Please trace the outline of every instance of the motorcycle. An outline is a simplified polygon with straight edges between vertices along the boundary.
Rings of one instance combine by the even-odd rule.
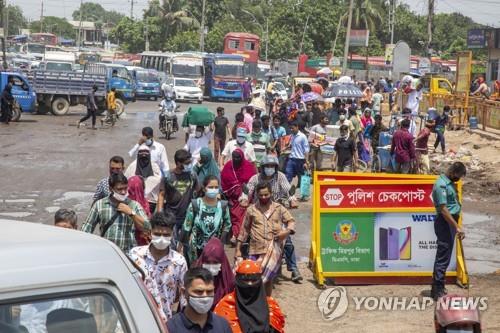
[[[167,140],[170,140],[172,134],[178,130],[177,117],[175,113],[180,107],[179,105],[175,106],[172,100],[168,100],[163,107],[160,103],[159,112],[160,110],[159,121],[159,129],[162,134],[164,134]]]

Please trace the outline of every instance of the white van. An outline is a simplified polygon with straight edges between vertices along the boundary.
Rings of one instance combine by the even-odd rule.
[[[112,243],[102,238],[78,231],[33,223],[2,221],[2,231],[0,235],[0,258],[2,265],[0,272],[0,332],[46,333],[73,332],[100,333],[162,333],[168,331],[157,313],[155,304],[142,282],[142,275],[119,249]]]

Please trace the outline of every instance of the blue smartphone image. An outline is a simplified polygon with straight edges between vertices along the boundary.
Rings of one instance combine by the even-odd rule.
[[[388,231],[388,260],[399,260],[400,251],[399,242],[399,237],[400,233],[399,229],[393,228],[389,228]]]
[[[387,260],[388,258],[388,230],[385,228],[379,228],[379,259],[382,260]]]

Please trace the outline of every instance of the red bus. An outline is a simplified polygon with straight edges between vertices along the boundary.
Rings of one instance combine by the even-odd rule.
[[[259,36],[252,34],[248,33],[236,32],[230,32],[225,35],[224,40],[224,49],[223,53],[228,54],[233,54],[242,55],[245,59],[245,68],[244,75],[252,77],[254,80],[257,76],[257,65],[259,58],[259,54],[260,40]]]
[[[58,41],[58,39],[56,35],[49,33],[32,33],[30,37],[33,42],[49,45],[57,45]]]

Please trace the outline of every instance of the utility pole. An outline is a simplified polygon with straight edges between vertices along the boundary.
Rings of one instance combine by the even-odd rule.
[[[266,15],[266,35],[265,52],[265,61],[268,61],[268,51],[269,35],[269,31],[268,18]]]
[[[149,51],[149,34],[147,20],[145,23],[145,51]]]
[[[130,19],[133,20],[133,14],[134,0],[129,0],[131,1],[130,14]]]
[[[354,2],[354,0],[350,0],[348,18],[347,28],[345,41],[344,54],[342,71],[344,75],[345,75],[347,68],[347,61],[349,49],[350,37],[351,27],[352,21],[352,17]]]
[[[41,0],[41,6],[40,23],[40,32],[43,32],[43,21],[44,7],[43,0]]]
[[[77,41],[78,49],[80,49],[81,45],[81,36],[82,24],[83,6],[83,0],[81,0],[80,4],[79,23],[78,34]]]
[[[204,43],[205,25],[205,16],[206,4],[206,0],[203,0],[202,3],[202,14],[201,18],[200,35],[200,40],[199,45],[201,53],[202,52],[204,52]]]
[[[390,40],[390,44],[394,44],[394,38],[395,20],[395,16],[397,4],[397,0],[389,0],[389,20]]]
[[[7,33],[5,30],[5,23],[4,18],[5,20],[4,13],[5,5],[4,0],[0,0],[0,15],[1,25],[4,30],[3,34],[0,38],[1,38],[2,56],[2,65],[5,70],[8,68],[6,58],[6,54],[5,37]]]
[[[4,31],[4,35],[5,37],[9,36],[9,10],[7,0],[5,0],[4,6],[5,6],[4,12],[5,10],[4,25],[3,23]]]
[[[432,40],[432,28],[434,11],[434,7],[435,1],[433,0],[428,0],[428,19],[427,24],[428,40],[427,44],[426,57],[430,57],[430,53]]]
[[[343,16],[344,15],[340,16],[336,31],[336,33],[332,48],[332,57],[334,56],[337,42],[338,37],[342,21],[343,21]]]
[[[310,17],[310,13],[307,17],[303,32],[302,38],[301,40],[299,52],[299,57],[302,53],[303,45],[304,44],[305,34],[307,29],[308,23]]]

